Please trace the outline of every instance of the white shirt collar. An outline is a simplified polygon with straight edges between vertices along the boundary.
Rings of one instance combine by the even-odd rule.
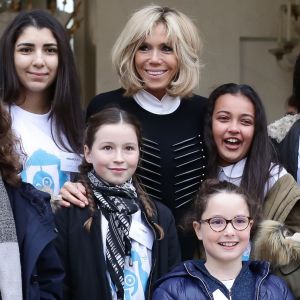
[[[219,175],[222,172],[224,172],[225,176],[232,179],[241,178],[243,174],[244,169],[247,158],[245,158],[236,163],[225,167],[220,167],[219,171]]]
[[[173,97],[167,94],[165,94],[163,98],[160,100],[156,98],[156,97],[144,90],[140,90],[134,95],[133,96],[134,100],[144,109],[152,113],[160,115],[164,115],[172,113],[179,107],[181,100],[179,96]]]

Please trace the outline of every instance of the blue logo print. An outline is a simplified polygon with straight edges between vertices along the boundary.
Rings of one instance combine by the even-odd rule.
[[[134,274],[133,272],[128,270],[124,270],[124,292],[125,300],[130,300],[133,295],[137,292],[139,283],[138,282],[138,277],[140,281],[144,292],[145,293],[146,288],[149,275],[146,271],[144,271],[142,267],[142,263],[141,259],[139,255],[136,251],[132,251],[131,254],[132,263],[137,262],[138,268],[138,274]]]
[[[43,190],[48,192],[52,192],[59,189],[64,183],[68,178],[66,174],[60,171],[60,159],[54,155],[50,154],[43,150],[39,149],[32,154],[28,159],[25,167],[21,174],[23,181],[31,183],[38,189]]]

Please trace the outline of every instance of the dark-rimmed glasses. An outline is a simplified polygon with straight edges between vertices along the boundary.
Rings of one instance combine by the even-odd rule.
[[[239,231],[242,231],[246,229],[249,225],[252,219],[250,217],[244,216],[237,216],[232,219],[228,220],[222,217],[213,217],[208,219],[202,220],[200,220],[200,223],[208,223],[211,229],[216,232],[220,232],[225,230],[229,222],[233,227],[233,228]]]

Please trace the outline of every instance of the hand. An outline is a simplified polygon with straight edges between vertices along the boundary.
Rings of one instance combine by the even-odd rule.
[[[60,195],[61,200],[59,200],[59,204],[60,206],[69,207],[71,203],[72,204],[76,206],[83,207],[84,207],[88,204],[88,200],[86,196],[86,190],[82,183],[76,182],[77,183],[71,182],[66,182],[61,189],[60,192],[59,197]]]

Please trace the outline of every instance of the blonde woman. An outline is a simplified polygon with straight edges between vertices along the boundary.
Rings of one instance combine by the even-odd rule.
[[[150,197],[167,205],[173,211],[177,223],[191,202],[195,194],[204,178],[205,170],[205,155],[202,143],[203,118],[206,107],[206,99],[192,93],[199,81],[201,65],[200,56],[202,44],[196,28],[192,21],[184,14],[174,9],[152,5],[143,8],[132,15],[117,40],[112,51],[112,58],[113,64],[120,78],[122,88],[98,95],[92,100],[87,110],[87,119],[92,115],[108,106],[118,106],[136,116],[141,124],[143,136],[143,149],[137,174],[143,186]],[[63,199],[78,205],[84,206],[87,201],[84,195],[84,188],[80,185],[67,183],[62,190]]]

